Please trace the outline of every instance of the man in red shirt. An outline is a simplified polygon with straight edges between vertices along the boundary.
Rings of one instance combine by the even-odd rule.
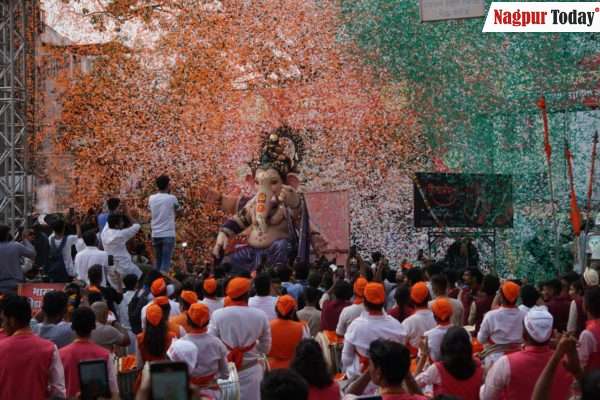
[[[562,287],[561,282],[557,279],[552,279],[542,284],[542,297],[550,313],[554,319],[554,323],[553,328],[561,332],[566,331],[570,308],[571,300],[567,293],[566,295],[562,293]]]
[[[79,369],[79,363],[83,361],[101,359],[106,361],[110,389],[114,399],[118,397],[118,387],[116,373],[113,364],[111,360],[109,351],[91,341],[90,336],[96,325],[94,312],[89,307],[80,307],[73,311],[71,325],[71,327],[77,336],[74,342],[60,349],[59,353],[63,364],[67,394],[69,398],[75,396],[80,392]]]
[[[63,368],[56,345],[50,341],[40,338],[33,334],[29,326],[32,312],[28,299],[24,297],[11,295],[3,299],[2,316],[2,325],[4,332],[8,337],[0,340],[0,399],[15,399],[42,400],[52,397],[65,398],[65,389]]]
[[[476,299],[481,285],[483,281],[483,275],[479,269],[473,267],[466,269],[463,275],[463,281],[466,286],[460,290],[459,295],[459,299],[463,305],[464,314],[463,315],[463,325],[468,325],[469,321],[468,322],[469,311],[471,307],[472,302]]]
[[[329,300],[324,302],[321,317],[321,329],[324,331],[330,331],[335,332],[339,319],[341,313],[344,308],[352,304],[349,299],[352,297],[353,291],[352,286],[347,282],[343,280],[337,280],[333,286],[333,294],[335,298],[334,300]]]

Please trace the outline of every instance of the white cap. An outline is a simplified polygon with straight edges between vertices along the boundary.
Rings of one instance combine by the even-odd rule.
[[[586,268],[583,274],[583,277],[585,282],[587,286],[598,286],[600,282],[600,279],[598,273],[595,269],[590,268]]]
[[[553,329],[553,316],[548,311],[546,307],[534,306],[529,310],[524,319],[524,324],[528,334],[535,341],[539,343],[545,343],[550,339]]]
[[[188,371],[192,371],[196,366],[198,355],[198,347],[190,341],[186,340],[179,339],[177,340],[173,340],[168,350],[167,351],[167,355],[171,361],[185,362],[188,367]]]
[[[334,273],[337,269],[337,265],[335,264],[330,264],[329,267]]]

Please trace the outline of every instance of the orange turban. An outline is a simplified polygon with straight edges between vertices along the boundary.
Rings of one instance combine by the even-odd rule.
[[[501,291],[503,295],[508,302],[512,304],[515,303],[519,296],[520,292],[520,286],[514,282],[508,281],[504,283],[503,283],[501,287]]]
[[[444,322],[449,320],[453,313],[452,305],[448,299],[444,298],[437,298],[432,304],[431,308],[433,312],[437,319]]]
[[[205,294],[208,295],[213,295],[216,291],[217,287],[217,283],[216,279],[212,278],[208,278],[204,280],[203,285],[203,289]]]
[[[166,283],[164,279],[163,278],[159,278],[159,279],[154,280],[151,285],[151,293],[155,296],[159,296],[165,293],[166,291]]]
[[[385,289],[382,283],[372,282],[366,285],[364,289],[364,296],[367,301],[372,304],[379,305],[385,303]]]
[[[250,291],[251,283],[250,279],[237,277],[229,281],[226,293],[230,298],[234,300],[242,296]]]
[[[203,304],[199,303],[193,303],[187,311],[187,314],[194,324],[200,327],[204,327],[209,320],[209,310],[207,306]]]
[[[288,295],[284,295],[279,297],[278,298],[276,304],[276,308],[281,316],[287,316],[296,308],[297,304],[295,300],[292,296]]]
[[[416,282],[412,287],[410,293],[410,297],[413,302],[417,304],[421,304],[426,300],[429,293],[429,291],[425,283],[423,282]]]
[[[150,304],[147,309],[146,312],[146,318],[149,323],[153,326],[158,326],[163,318],[163,314],[162,310],[160,306],[156,304]]]
[[[181,293],[180,297],[188,304],[193,304],[197,303],[198,299],[197,295],[194,291],[183,290]]]
[[[167,296],[159,296],[154,299],[154,304],[161,306],[169,303],[169,300]]]
[[[355,296],[360,297],[364,297],[364,292],[366,284],[367,286],[368,281],[363,277],[358,277],[354,283],[353,288]]]

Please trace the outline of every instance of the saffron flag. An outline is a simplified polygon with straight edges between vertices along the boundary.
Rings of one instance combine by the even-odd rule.
[[[578,207],[573,178],[572,156],[570,152],[567,144],[565,142],[565,157],[567,161],[568,173],[570,188],[570,217],[574,233],[577,237],[580,234],[582,221],[581,220],[581,215],[579,211]]]

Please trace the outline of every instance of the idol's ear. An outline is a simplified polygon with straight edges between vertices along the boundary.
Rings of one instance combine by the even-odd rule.
[[[254,186],[255,182],[254,176],[251,174],[247,174],[245,177],[245,181],[247,185]]]
[[[298,190],[299,187],[301,182],[299,177],[296,174],[290,173],[289,172],[286,178],[286,184],[292,187],[297,190]]]

